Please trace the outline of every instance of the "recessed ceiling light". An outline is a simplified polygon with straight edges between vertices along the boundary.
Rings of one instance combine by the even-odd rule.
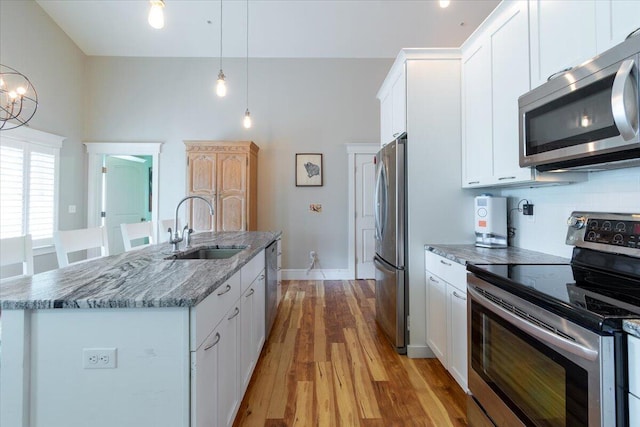
[[[450,4],[450,0],[439,0],[439,4],[441,8],[447,8]]]

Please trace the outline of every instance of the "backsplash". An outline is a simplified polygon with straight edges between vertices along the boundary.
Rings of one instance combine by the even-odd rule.
[[[500,195],[508,197],[511,225],[516,228],[516,234],[510,244],[522,248],[570,258],[572,247],[565,244],[567,226],[565,221],[573,210],[609,212],[640,213],[640,167],[616,170],[590,173],[588,181],[581,183],[557,186],[520,189],[502,189]],[[530,217],[516,211],[511,212],[521,199],[526,199],[534,205],[534,215]]]

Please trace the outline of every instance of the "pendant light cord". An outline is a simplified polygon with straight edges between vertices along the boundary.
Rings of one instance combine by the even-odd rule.
[[[246,15],[246,29],[247,33],[246,42],[246,79],[247,77],[246,84],[246,99],[247,109],[248,111],[249,97],[249,41],[249,0],[247,0],[246,5],[247,12]]]
[[[223,50],[222,31],[222,5],[223,1],[221,0],[220,1],[220,70],[222,70],[222,62]]]

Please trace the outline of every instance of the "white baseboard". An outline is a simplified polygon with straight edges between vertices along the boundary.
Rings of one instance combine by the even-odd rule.
[[[308,272],[306,269],[282,269],[282,280],[353,280],[353,273],[346,269],[314,269]]]
[[[434,358],[436,357],[432,350],[426,345],[407,345],[407,357],[412,358]]]

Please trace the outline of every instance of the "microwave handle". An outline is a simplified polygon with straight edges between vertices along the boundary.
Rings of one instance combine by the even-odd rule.
[[[638,117],[638,95],[634,84],[632,91],[637,93],[630,97],[625,97],[625,91],[628,81],[633,78],[633,71],[635,64],[633,58],[622,62],[616,74],[612,88],[611,100],[611,104],[614,121],[621,135],[625,141],[629,141],[635,137],[638,131],[638,123],[632,123],[633,119]],[[628,113],[628,109],[633,110]]]

